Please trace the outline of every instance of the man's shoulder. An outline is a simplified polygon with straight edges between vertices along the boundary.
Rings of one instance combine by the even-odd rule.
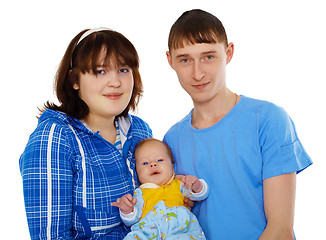
[[[268,114],[274,113],[276,112],[280,112],[284,111],[283,108],[271,102],[264,100],[256,99],[243,96],[244,107],[243,109],[247,111],[263,114],[263,113]]]
[[[191,111],[190,113],[180,120],[173,125],[171,127],[167,132],[166,134],[173,134],[181,128],[184,129],[188,124],[190,120],[191,122]]]
[[[246,100],[243,108],[241,113],[248,113],[242,115],[248,116],[248,114],[252,117],[258,120],[258,121],[261,126],[264,125],[287,126],[291,122],[290,117],[286,111],[281,107],[276,104],[273,103],[268,101],[255,99],[251,98],[247,98],[244,100]]]

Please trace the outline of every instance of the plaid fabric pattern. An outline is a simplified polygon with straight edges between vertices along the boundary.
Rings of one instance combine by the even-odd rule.
[[[117,131],[115,144],[114,145],[119,151],[122,155],[123,154],[122,149],[123,151],[122,146],[123,144],[122,143],[120,135],[120,129],[119,124],[117,120],[115,120],[116,131]]]
[[[135,146],[140,140],[153,136],[151,130],[147,124],[139,118],[134,116],[129,116],[130,127],[123,146],[123,155],[110,143],[105,140],[97,133],[90,132],[81,122],[62,113],[51,110],[46,110],[39,119],[39,124],[30,137],[26,147],[20,159],[20,167],[23,183],[25,206],[31,239],[122,239],[130,230],[124,226],[121,221],[118,208],[109,206],[118,198],[133,191],[133,182],[138,183],[135,171],[135,162],[133,154]]]

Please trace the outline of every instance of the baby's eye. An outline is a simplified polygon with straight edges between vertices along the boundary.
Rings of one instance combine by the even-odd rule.
[[[148,165],[148,162],[144,162],[143,165]]]
[[[163,159],[159,159],[158,162],[163,162]]]

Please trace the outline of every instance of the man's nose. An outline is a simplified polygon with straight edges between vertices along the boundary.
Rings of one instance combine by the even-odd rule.
[[[192,76],[195,80],[200,81],[205,75],[205,74],[200,63],[201,62],[196,62],[196,61],[193,63]]]

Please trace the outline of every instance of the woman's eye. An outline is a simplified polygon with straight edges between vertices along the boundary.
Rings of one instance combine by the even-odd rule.
[[[105,70],[97,70],[96,73],[97,75],[101,75],[105,74]]]
[[[122,73],[128,73],[129,71],[129,69],[127,68],[123,68],[119,69],[119,72]]]

